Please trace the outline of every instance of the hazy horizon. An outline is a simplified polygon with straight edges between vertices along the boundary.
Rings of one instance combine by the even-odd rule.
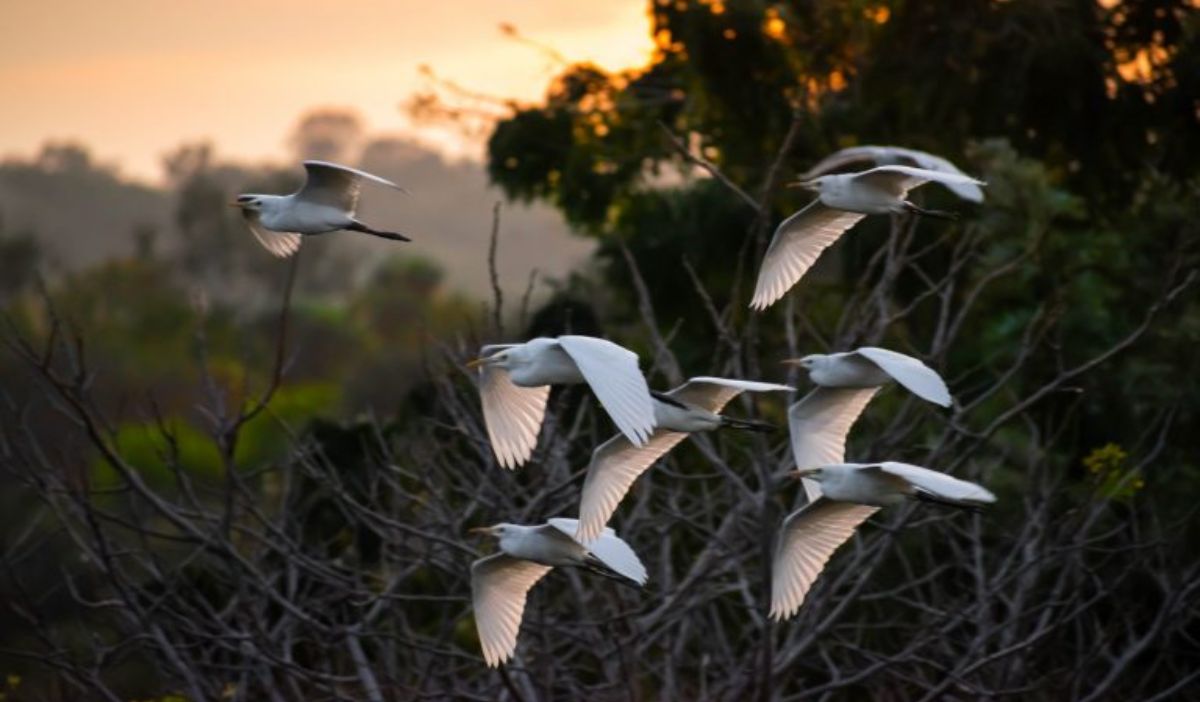
[[[525,36],[572,61],[588,60],[613,70],[643,64],[653,51],[645,3],[635,0],[568,6],[548,0],[499,5],[476,0],[430,5],[411,2],[364,2],[349,8],[304,1],[251,0],[238,6],[235,17],[195,1],[164,5],[127,0],[96,5],[74,1],[66,3],[9,5],[3,13],[10,20],[0,24],[0,98],[7,106],[0,137],[0,159],[30,159],[49,141],[77,142],[87,146],[99,161],[116,166],[124,178],[161,183],[161,156],[182,142],[211,142],[222,159],[247,163],[279,163],[287,157],[287,137],[303,113],[325,107],[355,110],[371,133],[414,139],[452,157],[476,157],[479,146],[452,130],[414,124],[401,108],[403,101],[431,85],[419,68],[428,65],[438,76],[475,92],[519,101],[542,95],[549,78],[562,67],[545,52],[503,34],[500,24],[512,24]],[[449,30],[458,36],[454,42],[445,41]]]

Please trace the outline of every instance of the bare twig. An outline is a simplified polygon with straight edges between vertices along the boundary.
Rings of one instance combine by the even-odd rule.
[[[501,204],[498,200],[493,207],[493,218],[490,239],[488,258],[488,268],[493,294],[493,303],[492,310],[494,330],[503,339],[504,333],[502,317],[503,298],[502,291],[500,286],[496,258],[500,225],[500,212]]]
[[[689,161],[699,166],[724,185],[757,212],[761,211],[762,205],[725,175],[716,165],[702,156],[692,153],[686,144],[677,136],[671,130],[666,124],[660,121],[658,125],[663,133],[677,151]]]

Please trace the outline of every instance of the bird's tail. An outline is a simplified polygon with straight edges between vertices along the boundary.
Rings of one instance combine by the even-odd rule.
[[[958,500],[938,495],[918,489],[914,491],[913,498],[924,503],[951,507],[972,512],[981,512],[985,504],[972,500]]]
[[[361,222],[355,221],[354,223],[346,227],[347,230],[365,233],[385,239],[397,241],[411,241],[410,237],[397,233],[377,230]]]
[[[777,430],[777,426],[769,423],[755,420],[741,419],[733,418],[721,415],[721,426],[727,428],[765,433]]]
[[[586,555],[584,560],[580,567],[588,571],[640,590],[643,586],[636,581],[619,573],[608,566],[590,553]]]

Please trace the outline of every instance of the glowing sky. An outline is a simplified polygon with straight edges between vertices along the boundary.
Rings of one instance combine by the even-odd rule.
[[[213,140],[222,156],[248,161],[281,158],[286,152],[286,137],[301,113],[314,106],[355,107],[373,132],[412,132],[398,105],[427,82],[417,71],[421,64],[431,65],[438,75],[480,92],[524,99],[540,97],[556,68],[543,54],[504,36],[497,27],[504,21],[573,60],[590,60],[611,69],[644,64],[652,51],[645,0],[389,0],[244,0],[236,3],[134,0],[55,0],[51,2],[2,2],[0,15],[0,156],[31,155],[46,139],[73,139],[85,142],[100,159],[119,164],[123,172],[145,179],[158,179],[160,155],[182,141]]]

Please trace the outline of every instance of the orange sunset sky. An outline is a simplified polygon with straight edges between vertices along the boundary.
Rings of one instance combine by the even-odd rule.
[[[474,91],[526,100],[539,97],[557,68],[543,53],[504,36],[498,28],[504,21],[572,60],[591,60],[611,70],[644,64],[653,52],[645,0],[581,2],[574,0],[357,0],[349,4],[324,0],[245,0],[241,2],[155,2],[148,0],[52,0],[48,2],[2,2],[0,10],[0,157],[31,156],[47,138],[83,141],[101,161],[119,164],[123,173],[148,181],[160,178],[159,156],[183,141],[212,140],[223,157],[248,161],[284,158],[288,133],[305,110],[321,106],[354,107],[372,131],[416,135],[453,153],[476,153],[479,146],[456,142],[454,136],[415,129],[399,106],[407,97],[429,84],[417,68],[426,63],[439,75]]]

